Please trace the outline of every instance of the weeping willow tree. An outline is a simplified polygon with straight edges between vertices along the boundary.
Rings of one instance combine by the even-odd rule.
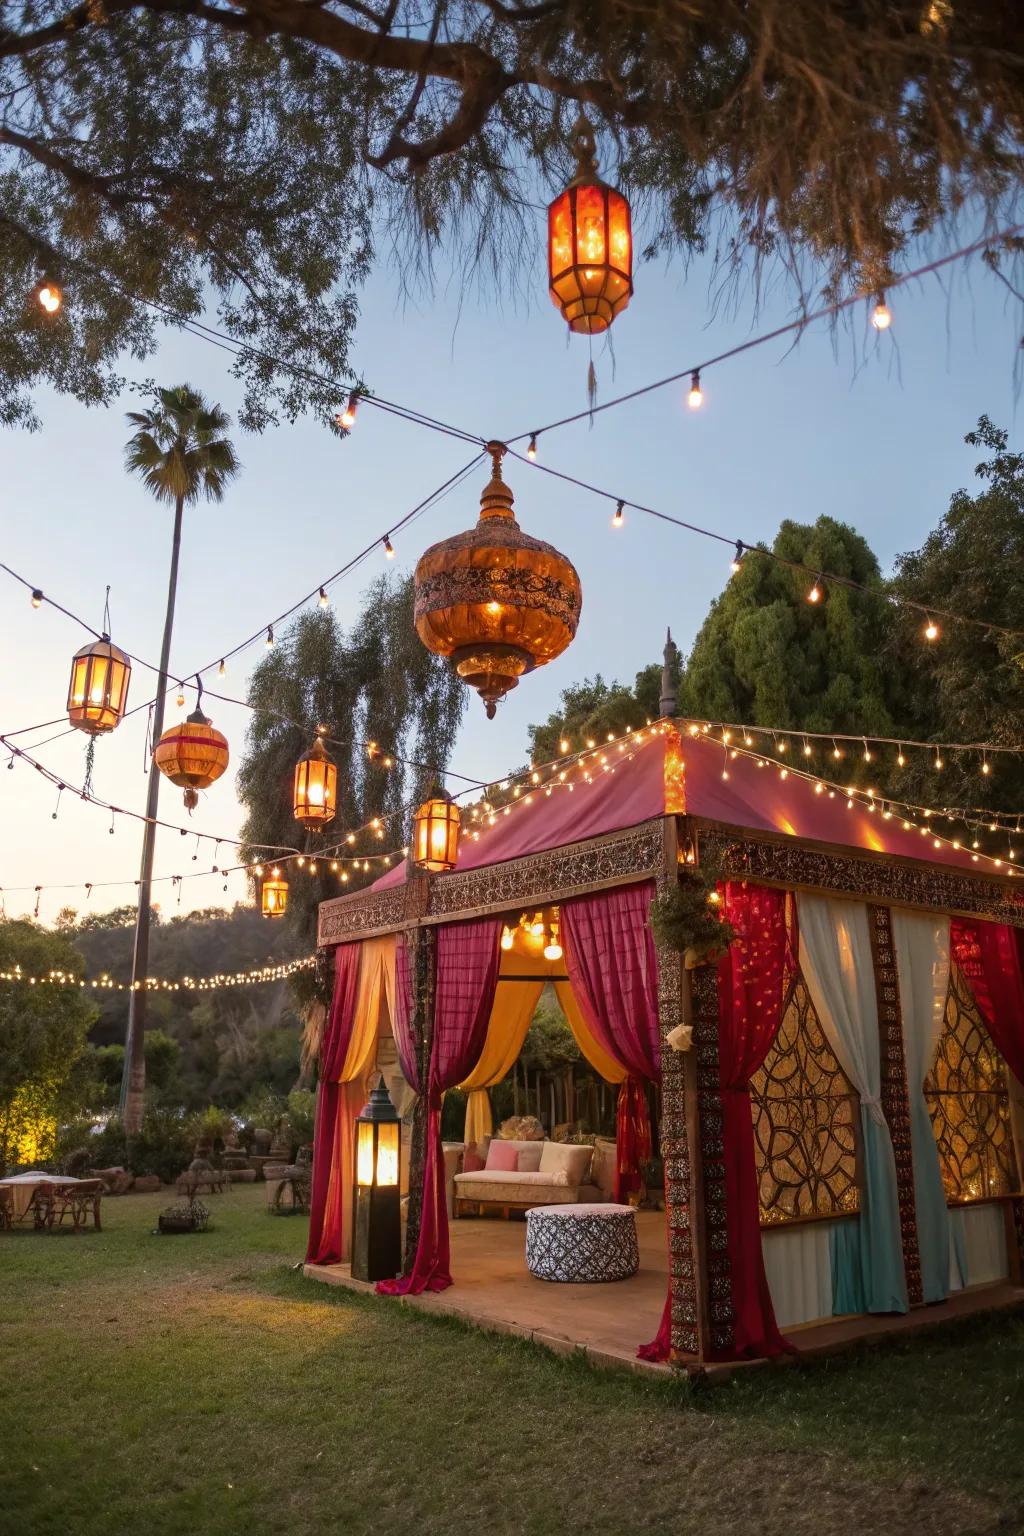
[[[321,860],[315,874],[291,872],[287,921],[310,947],[314,942],[318,902],[369,883],[383,872],[383,864],[371,856],[402,847],[408,840],[411,806],[426,794],[436,774],[446,768],[466,700],[465,689],[448,665],[425,650],[414,629],[412,577],[386,573],[373,583],[351,628],[345,632],[330,608],[304,613],[281,636],[251,677],[248,699],[254,713],[238,778],[238,793],[248,813],[243,829],[245,859],[262,859],[266,848],[281,844],[313,852],[340,842],[375,818],[383,820],[384,838],[362,831],[343,854],[370,856],[370,870],[345,863],[346,883]],[[323,727],[338,768],[338,813],[322,832],[306,833],[292,816],[293,771],[297,759],[307,750],[318,726]],[[382,757],[371,761],[366,742],[379,743]]]

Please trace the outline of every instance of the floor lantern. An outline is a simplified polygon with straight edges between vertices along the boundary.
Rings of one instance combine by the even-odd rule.
[[[432,546],[421,556],[415,571],[415,622],[420,639],[429,650],[449,658],[461,678],[482,696],[488,718],[493,718],[497,703],[517,685],[521,676],[561,655],[576,635],[583,600],[579,576],[570,561],[554,547],[523,532],[513,513],[514,496],[501,477],[505,444],[490,441],[486,448],[492,459],[492,475],[480,498],[480,517],[476,527]]]
[[[294,774],[293,797],[293,816],[310,831],[335,819],[337,806],[337,767],[332,757],[327,752],[321,737],[318,733],[312,746],[296,765]]]
[[[566,189],[550,205],[548,211],[549,293],[573,332],[593,335],[604,332],[628,304],[633,293],[631,215],[627,198],[599,178],[595,154],[595,139],[588,121],[581,116],[575,128],[573,145],[577,160],[577,173]]]
[[[214,727],[201,708],[201,685],[196,709],[185,721],[163,732],[154,751],[154,759],[159,770],[174,784],[184,789],[184,803],[189,812],[198,805],[198,790],[207,788],[223,774],[229,763],[229,750],[226,737]]]
[[[109,635],[104,633],[101,638],[78,651],[73,658],[67,705],[68,718],[72,726],[93,735],[103,734],[113,730],[124,716],[132,665],[127,654],[111,643]]]
[[[460,810],[450,795],[444,789],[436,789],[414,814],[410,860],[415,867],[434,873],[448,872],[456,867],[460,829]]]
[[[282,878],[280,869],[275,867],[269,876],[263,880],[261,890],[261,912],[264,917],[273,918],[281,918],[286,914],[289,888],[287,881]]]
[[[395,1278],[401,1266],[400,1119],[382,1077],[355,1122],[356,1135],[351,1274],[354,1279],[372,1281]]]

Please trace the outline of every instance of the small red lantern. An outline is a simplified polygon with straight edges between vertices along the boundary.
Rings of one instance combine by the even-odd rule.
[[[629,202],[621,193],[600,180],[596,163],[594,134],[582,115],[575,128],[574,145],[578,168],[572,183],[548,207],[549,292],[573,331],[593,335],[605,331],[628,304],[632,295],[632,240]]]
[[[190,811],[198,805],[198,790],[207,788],[223,774],[229,763],[229,750],[226,738],[203,713],[200,707],[187,717],[186,721],[163,732],[153,754],[158,769],[174,784],[184,789],[184,803]]]

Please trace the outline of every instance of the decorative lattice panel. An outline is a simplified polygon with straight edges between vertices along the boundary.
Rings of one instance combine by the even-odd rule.
[[[750,1085],[762,1223],[777,1224],[799,1217],[825,1217],[858,1210],[855,1128],[859,1102],[826,1041],[802,978],[796,980],[775,1043]]]
[[[963,978],[953,966],[944,1024],[935,1062],[923,1086],[939,1150],[943,1184],[949,1201],[968,1202],[1020,1191],[1020,1182],[1014,1153],[1004,1066],[981,1020]]]

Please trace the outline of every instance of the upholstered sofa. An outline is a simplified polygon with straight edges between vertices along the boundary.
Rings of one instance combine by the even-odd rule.
[[[485,1153],[484,1166],[454,1175],[454,1200],[456,1216],[479,1213],[484,1208],[522,1211],[541,1205],[600,1202],[612,1199],[615,1173],[614,1143],[599,1142],[597,1146],[547,1141],[521,1141],[492,1139],[478,1150]]]

